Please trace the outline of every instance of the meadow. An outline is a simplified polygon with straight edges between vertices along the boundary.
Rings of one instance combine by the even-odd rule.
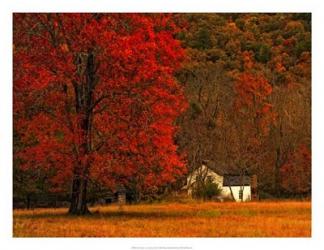
[[[212,202],[170,203],[127,205],[120,207],[116,205],[99,206],[91,208],[92,214],[83,217],[67,215],[67,208],[50,209],[14,210],[13,221],[13,237],[20,237],[311,237],[311,203],[298,201],[282,201],[280,202],[254,202],[240,203],[226,202],[222,203]]]

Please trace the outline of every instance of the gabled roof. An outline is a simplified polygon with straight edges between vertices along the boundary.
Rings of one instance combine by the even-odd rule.
[[[203,165],[208,166],[206,167],[213,171],[219,175],[224,176],[226,173],[227,175],[227,170],[225,168],[221,167],[213,161],[205,160],[203,160],[202,163]]]
[[[243,170],[236,167],[230,166],[226,166],[219,164],[221,163],[217,164],[216,162],[209,160],[204,160],[203,159],[202,164],[206,166],[213,171],[218,174],[222,176],[229,175],[236,176],[240,176],[242,172],[242,171]],[[246,171],[245,175],[249,175],[250,174]]]

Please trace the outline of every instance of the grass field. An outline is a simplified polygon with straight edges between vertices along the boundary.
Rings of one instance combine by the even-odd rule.
[[[13,236],[18,237],[131,237],[311,237],[311,202],[290,202],[260,202],[238,203],[218,203],[212,202],[179,204],[181,203],[172,203],[144,205],[127,205],[120,208],[115,205],[91,208],[93,214],[84,217],[72,216],[67,215],[67,209],[49,209],[21,210],[14,210]]]

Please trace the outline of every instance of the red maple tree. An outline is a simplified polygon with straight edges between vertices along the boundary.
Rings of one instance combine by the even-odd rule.
[[[90,181],[94,180],[112,189],[121,184],[126,185],[133,180],[142,189],[159,186],[172,181],[187,170],[173,140],[177,129],[174,124],[174,120],[186,107],[186,101],[183,95],[183,88],[173,79],[173,74],[179,67],[184,57],[184,52],[178,40],[173,38],[177,28],[172,15],[118,14],[14,14],[14,128],[24,146],[14,155],[21,160],[21,167],[27,169],[40,168],[54,172],[52,181],[58,188],[65,183],[71,183],[71,203],[69,212],[73,214],[84,214],[89,212],[87,206],[87,189]]]

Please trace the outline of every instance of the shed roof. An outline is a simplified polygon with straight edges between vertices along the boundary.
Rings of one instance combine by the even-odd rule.
[[[116,189],[116,192],[121,193],[125,193],[126,191],[126,189],[124,185],[118,185]]]
[[[225,175],[223,181],[223,186],[249,186],[251,182],[251,180],[250,176],[246,176],[232,175]]]

